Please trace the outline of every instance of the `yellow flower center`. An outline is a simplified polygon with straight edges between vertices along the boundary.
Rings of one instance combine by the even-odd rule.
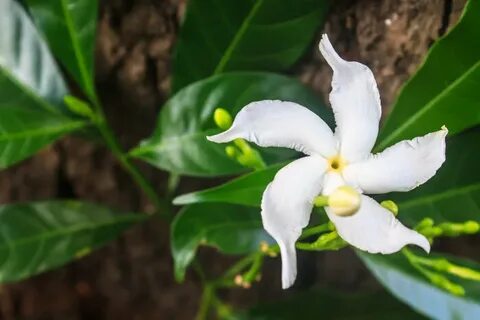
[[[328,163],[327,171],[331,172],[340,173],[341,173],[347,164],[347,163],[340,155],[336,155],[327,159]]]

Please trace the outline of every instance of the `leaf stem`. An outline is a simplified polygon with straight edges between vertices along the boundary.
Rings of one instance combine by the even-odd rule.
[[[299,240],[304,239],[313,235],[328,231],[333,231],[332,225],[330,223],[326,223],[324,224],[318,225],[313,227],[307,228],[303,231],[301,236]]]
[[[138,169],[130,160],[127,154],[123,150],[116,138],[111,128],[108,124],[102,107],[96,95],[91,98],[96,111],[98,120],[96,121],[97,127],[105,141],[106,144],[122,166],[129,174],[134,181],[139,186],[155,207],[156,212],[169,219],[171,218],[168,210],[169,206],[167,202],[160,198],[154,188]]]
[[[206,283],[204,287],[201,299],[199,308],[197,314],[195,318],[197,320],[204,320],[208,318],[208,316],[211,304],[213,300],[214,292],[214,287],[210,284]]]

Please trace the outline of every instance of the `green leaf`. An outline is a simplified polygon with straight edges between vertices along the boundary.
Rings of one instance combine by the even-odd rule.
[[[45,36],[52,51],[83,89],[90,98],[95,97],[93,57],[95,42],[95,35],[98,5],[97,0],[27,0],[29,8],[36,23]]]
[[[1,0],[0,5],[1,16],[0,23],[1,36],[0,41],[0,109],[5,106],[14,107],[30,107],[34,109],[57,113],[65,109],[63,105],[63,97],[68,93],[59,69],[42,38],[38,33],[30,19],[21,6],[14,0]]]
[[[374,275],[392,294],[402,301],[418,311],[434,319],[477,319],[480,312],[480,283],[455,278],[455,282],[460,284],[466,289],[466,296],[458,296],[452,295],[432,284],[410,265],[402,254],[388,255],[372,255],[356,251],[359,256]],[[480,270],[480,265],[476,264],[456,258],[448,257],[448,259],[457,264]],[[431,256],[444,257],[439,255],[431,254]]]
[[[478,88],[480,81],[480,21],[477,16],[480,9],[480,1],[472,0],[467,3],[462,18],[452,31],[432,46],[423,65],[402,90],[395,105],[382,130],[379,137],[377,150],[381,150],[390,145],[403,139],[410,138],[437,130],[444,124],[448,127],[451,135],[480,123],[480,92]]]
[[[236,162],[226,156],[225,145],[217,144],[207,141],[206,136],[219,131],[216,127],[213,120],[213,113],[216,108],[221,107],[227,110],[234,116],[243,106],[253,101],[267,99],[277,99],[295,101],[309,108],[318,114],[328,123],[333,123],[331,111],[325,108],[314,93],[296,80],[275,74],[265,73],[239,72],[219,75],[195,83],[183,89],[167,102],[160,112],[156,129],[152,136],[141,143],[141,145],[131,151],[131,155],[148,162],[154,166],[179,174],[199,176],[211,176],[235,174],[246,170]],[[284,150],[273,153],[270,148],[260,150],[267,161],[273,162],[287,158],[293,154]]]
[[[328,1],[306,0],[231,0],[227,1],[211,0],[190,0],[188,4],[184,22],[181,28],[174,55],[173,66],[174,71],[172,88],[175,92],[191,83],[213,75],[228,71],[248,70],[255,71],[278,71],[286,69],[296,62],[311,42],[314,34],[318,27],[322,23],[327,11]]]
[[[146,216],[137,214],[116,214],[109,209],[97,205],[75,201],[51,201],[47,202],[5,205],[0,207],[0,282],[8,282],[20,280],[33,275],[59,266],[73,259],[82,257],[90,252],[115,238],[123,231],[141,221],[145,220]]]
[[[5,168],[22,160],[35,153],[64,134],[76,130],[85,126],[87,122],[78,120],[73,120],[66,117],[41,111],[31,110],[15,107],[2,107],[0,110],[0,168]]]
[[[246,174],[216,187],[200,191],[190,193],[179,196],[174,199],[173,203],[177,205],[182,205],[195,203],[214,202],[227,203],[251,206],[259,206],[262,196],[267,184],[271,182],[278,171],[287,164],[282,163]]]
[[[390,320],[419,319],[426,319],[399,302],[387,293],[381,292],[362,294],[342,293],[331,288],[327,290],[318,290],[307,292],[298,293],[286,299],[270,303],[260,304],[241,315],[239,319],[258,320],[286,320],[309,319],[363,320],[378,319]]]
[[[214,247],[224,254],[230,254],[237,255],[257,251],[261,241],[273,242],[263,229],[259,210],[256,208],[252,208],[222,204],[195,204],[186,207],[176,216],[172,225],[171,236],[171,244],[175,267],[175,276],[178,281],[183,281],[186,269],[193,259],[199,245],[205,245]]]
[[[447,146],[446,161],[442,167],[430,181],[414,190],[407,193],[395,193],[382,197],[396,201],[399,207],[399,218],[408,224],[413,225],[425,217],[431,217],[437,222],[449,221],[454,222],[463,222],[467,220],[474,220],[480,222],[480,170],[478,170],[478,161],[480,157],[480,149],[478,145],[480,138],[480,127],[463,133],[447,140]]]
[[[0,4],[0,12],[5,13],[0,20],[0,29],[2,33],[0,40],[0,168],[4,168],[26,158],[64,134],[71,132],[85,126],[86,122],[73,120],[67,117],[68,112],[63,103],[63,99],[67,92],[65,84],[58,68],[45,43],[21,5],[11,0],[2,0]]]

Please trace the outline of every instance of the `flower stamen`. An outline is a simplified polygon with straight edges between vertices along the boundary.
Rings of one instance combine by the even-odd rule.
[[[341,173],[345,167],[347,163],[341,156],[337,155],[334,156],[327,159],[328,163],[328,165],[327,170],[331,172]]]

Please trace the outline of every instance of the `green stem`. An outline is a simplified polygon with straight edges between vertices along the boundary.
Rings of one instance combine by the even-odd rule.
[[[317,207],[323,207],[328,206],[329,201],[329,197],[327,196],[320,195],[320,196],[315,197],[314,202],[314,206]]]
[[[167,217],[169,216],[169,210],[163,210],[168,208],[168,204],[160,198],[150,183],[137,168],[133,163],[131,163],[128,157],[121,147],[114,135],[112,130],[108,124],[102,107],[96,95],[93,95],[92,101],[97,113],[97,126],[107,145],[113,154],[118,160],[121,165],[129,174],[135,182],[142,190],[153,204],[155,207],[157,212]]]
[[[255,257],[248,271],[244,276],[244,280],[248,283],[250,283],[255,280],[263,264],[264,259],[264,255],[262,253],[258,253]]]
[[[315,235],[323,232],[332,231],[332,228],[329,222],[324,224],[318,225],[313,227],[307,228],[303,231],[301,236],[299,240],[304,239],[313,235]]]
[[[255,252],[243,258],[238,261],[224,273],[224,275],[214,282],[215,285],[221,287],[229,287],[233,285],[233,281],[231,279],[248,267],[249,265],[253,263],[258,253],[256,252]]]
[[[208,316],[210,308],[214,295],[214,288],[213,286],[209,284],[205,284],[202,295],[199,308],[197,314],[195,318],[197,320],[204,320],[208,318]]]
[[[170,173],[169,177],[168,178],[166,194],[167,198],[171,198],[175,192],[179,184],[180,180],[180,175],[175,173]]]

